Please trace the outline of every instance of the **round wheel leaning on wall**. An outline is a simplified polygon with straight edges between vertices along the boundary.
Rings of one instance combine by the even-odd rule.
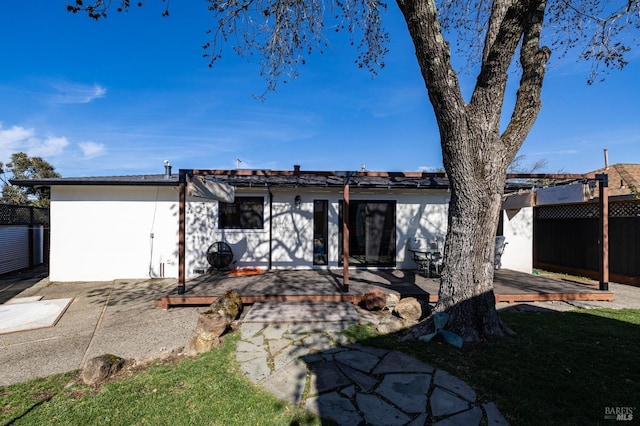
[[[221,269],[226,267],[230,265],[233,260],[233,253],[230,246],[224,242],[215,242],[207,248],[207,253],[206,255],[208,263],[215,269]]]

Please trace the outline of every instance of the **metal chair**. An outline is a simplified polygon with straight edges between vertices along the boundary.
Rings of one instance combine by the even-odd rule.
[[[426,272],[426,276],[430,276],[430,270],[431,260],[429,256],[426,252],[412,251],[413,255],[413,259],[417,266],[417,273],[424,275]]]
[[[508,243],[506,242],[506,238],[503,236],[495,236],[494,263],[494,268],[497,270],[501,268],[501,258],[504,251],[505,247]]]
[[[437,239],[430,243],[430,252],[431,250],[430,257],[431,257],[430,262],[430,266],[432,266],[438,276],[440,276],[443,265],[444,243],[441,239]]]

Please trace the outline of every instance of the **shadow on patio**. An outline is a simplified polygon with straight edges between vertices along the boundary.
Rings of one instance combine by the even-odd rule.
[[[402,297],[413,297],[433,303],[437,301],[439,278],[430,278],[415,273],[415,271],[394,269],[384,270],[349,270],[349,291],[343,291],[343,269],[331,269],[329,270],[273,270],[254,275],[234,276],[222,271],[218,271],[198,277],[187,282],[185,294],[179,295],[176,290],[156,301],[156,305],[165,309],[171,306],[184,305],[208,305],[227,291],[234,290],[240,294],[244,304],[250,304],[260,301],[347,301],[355,304],[359,303],[363,295],[375,288],[379,288]],[[502,269],[495,271],[494,286],[497,302],[510,302],[564,300],[613,300],[613,293],[600,291],[593,285],[533,275],[515,271]]]

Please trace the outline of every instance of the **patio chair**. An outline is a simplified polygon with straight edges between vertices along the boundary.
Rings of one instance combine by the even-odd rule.
[[[430,276],[430,269],[431,261],[430,256],[426,252],[416,251],[412,251],[413,255],[413,259],[417,266],[417,274],[428,276]]]
[[[503,236],[496,236],[495,239],[494,263],[494,268],[497,270],[501,268],[501,258],[504,251],[505,247],[508,243],[505,240],[507,239]]]
[[[440,276],[443,265],[444,243],[441,239],[437,239],[430,243],[431,259],[431,268],[435,271],[436,275]]]
[[[427,245],[429,246],[425,248],[415,246],[410,248],[410,250],[413,254],[413,259],[417,266],[417,273],[428,277],[432,276],[431,271],[434,270],[437,275],[439,275],[443,264],[443,242],[437,239]]]

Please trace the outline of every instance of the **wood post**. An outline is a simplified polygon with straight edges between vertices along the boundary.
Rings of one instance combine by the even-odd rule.
[[[347,180],[344,186],[343,207],[342,216],[343,238],[343,291],[348,293],[349,289],[349,206],[350,192],[349,181]]]
[[[179,295],[185,294],[185,259],[186,255],[185,236],[186,226],[185,222],[186,210],[186,174],[181,171],[179,178],[179,217],[178,256],[178,282],[177,291]]]
[[[609,196],[608,191],[608,174],[597,174],[596,178],[599,184],[599,268],[600,276],[599,289],[603,291],[608,291],[609,273],[609,244],[608,221],[609,223],[608,200]]]

